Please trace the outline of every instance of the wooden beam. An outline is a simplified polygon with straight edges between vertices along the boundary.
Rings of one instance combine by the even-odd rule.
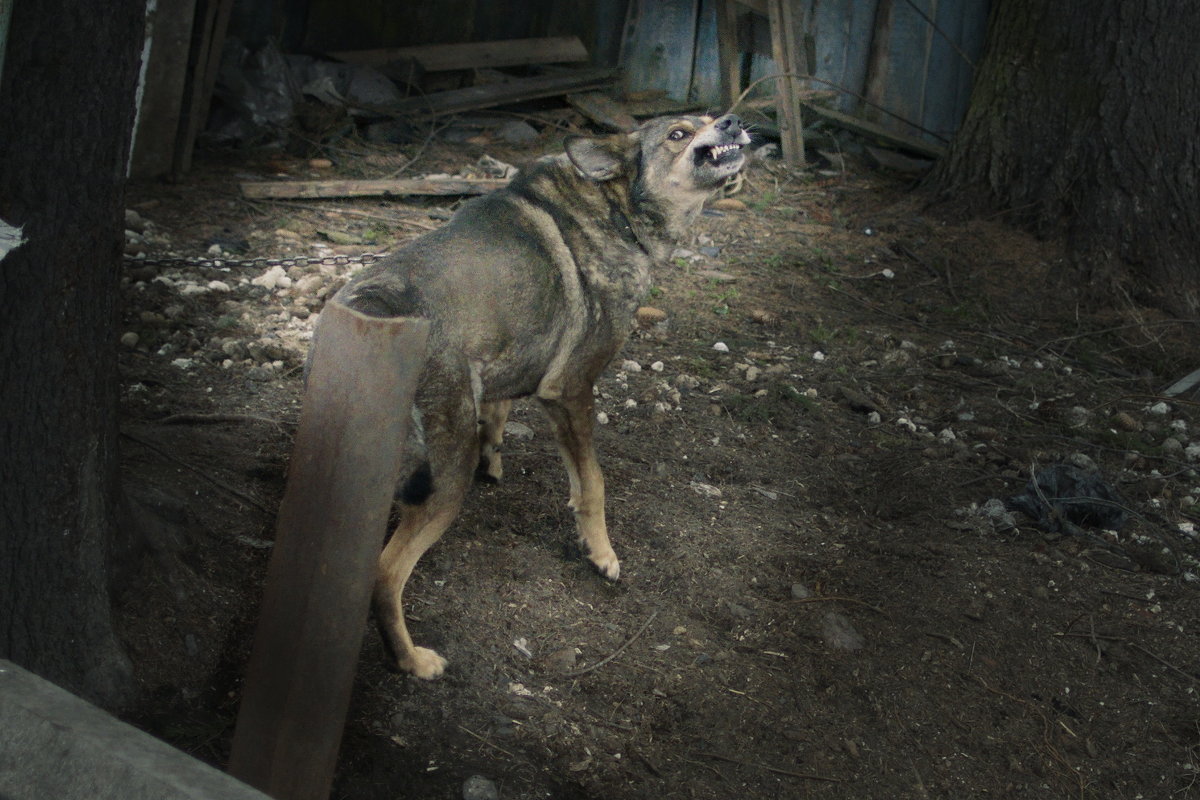
[[[430,179],[392,179],[244,182],[239,185],[244,197],[255,199],[271,198],[278,199],[301,198],[333,198],[381,196],[428,195],[432,196],[485,194],[508,184],[506,179]]]
[[[797,34],[793,12],[794,3],[789,0],[767,0],[768,15],[771,31],[773,57],[777,67],[786,74],[776,81],[777,119],[780,128],[782,156],[785,163],[792,168],[801,168],[805,164],[799,89],[801,76],[807,74],[806,60],[801,39]]]
[[[274,546],[232,746],[229,773],[279,800],[325,800],[329,795],[367,617],[378,558],[399,473],[413,396],[424,357],[428,320],[370,317],[331,301],[322,314],[314,344],[314,357],[278,517]]]
[[[588,50],[577,36],[565,36],[468,43],[431,45],[356,51],[344,51],[329,53],[330,57],[347,62],[378,67],[394,61],[415,60],[426,72],[483,68],[496,68],[535,64],[587,62],[589,58]]]
[[[805,108],[837,125],[853,132],[885,142],[896,148],[914,153],[928,158],[939,159],[945,155],[947,148],[920,139],[891,131],[875,123],[814,104],[804,103]]]
[[[410,119],[450,114],[607,87],[620,72],[614,69],[572,70],[568,73],[511,80],[507,83],[477,86],[412,97],[386,107],[373,109],[379,112]]]

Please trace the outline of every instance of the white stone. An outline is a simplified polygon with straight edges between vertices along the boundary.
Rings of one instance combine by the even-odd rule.
[[[712,349],[719,352],[729,352],[729,347],[723,342],[718,341],[713,345]]]

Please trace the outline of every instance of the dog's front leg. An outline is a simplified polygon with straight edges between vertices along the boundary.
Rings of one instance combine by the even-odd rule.
[[[604,509],[605,495],[603,476],[596,458],[593,443],[593,401],[590,393],[583,397],[542,400],[542,404],[552,423],[556,439],[567,470],[570,486],[570,506],[576,517],[579,539],[591,561],[603,576],[613,580],[619,579],[620,565],[607,534]]]

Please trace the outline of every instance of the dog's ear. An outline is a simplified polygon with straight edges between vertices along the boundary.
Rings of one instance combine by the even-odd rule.
[[[612,180],[625,172],[625,156],[629,143],[629,137],[623,135],[599,138],[572,135],[564,139],[564,146],[569,159],[587,178],[597,181]]]

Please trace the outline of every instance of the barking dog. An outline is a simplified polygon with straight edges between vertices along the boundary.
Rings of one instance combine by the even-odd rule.
[[[431,649],[413,646],[401,608],[403,588],[416,562],[455,519],[474,472],[494,481],[503,473],[499,448],[513,398],[536,396],[550,419],[568,474],[570,498],[582,547],[601,575],[616,581],[621,568],[606,531],[603,478],[593,450],[593,382],[625,342],[637,304],[648,290],[651,266],[666,259],[706,199],[741,169],[749,138],[737,116],[719,118],[688,116],[655,119],[628,135],[567,138],[563,155],[542,159],[501,190],[468,203],[446,225],[360,273],[336,295],[347,306],[375,316],[418,316],[431,320],[426,362],[419,380],[399,497],[400,523],[382,552],[373,598],[376,618],[394,665],[421,678],[436,678],[447,662]]]

